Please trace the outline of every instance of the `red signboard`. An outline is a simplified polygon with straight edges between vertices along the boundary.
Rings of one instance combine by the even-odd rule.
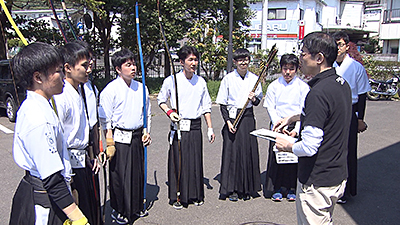
[[[299,40],[302,40],[304,37],[304,25],[300,25],[299,28]]]
[[[268,33],[267,36],[267,38],[278,38],[282,39],[283,37],[283,39],[288,38],[297,38],[297,34],[272,34]],[[249,35],[253,38],[261,38],[261,33],[252,33]]]

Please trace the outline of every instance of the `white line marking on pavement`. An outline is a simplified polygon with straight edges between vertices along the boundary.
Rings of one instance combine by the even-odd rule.
[[[0,124],[0,130],[7,134],[10,134],[15,133],[13,131],[7,128]]]

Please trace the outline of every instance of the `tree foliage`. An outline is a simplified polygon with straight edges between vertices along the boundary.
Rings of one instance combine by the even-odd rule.
[[[228,25],[229,1],[223,0],[211,0],[207,1],[199,0],[165,0],[160,2],[160,13],[168,44],[174,51],[181,46],[179,41],[188,40],[200,50],[202,57],[202,66],[210,78],[217,77],[222,69],[226,66],[227,42],[229,35]],[[114,48],[125,47],[137,52],[137,42],[135,16],[135,2],[126,0],[71,0],[66,2],[70,8],[74,7],[82,12],[84,7],[93,12],[94,30],[83,34],[83,39],[93,46],[96,53],[104,57],[104,70],[106,79],[110,80],[110,69],[109,54]],[[139,0],[139,7],[140,27],[145,66],[145,70],[152,69],[153,60],[164,46],[160,33],[157,8],[157,0]],[[40,21],[25,21],[21,17],[19,23],[24,25],[22,31],[30,41],[44,41],[57,45],[63,43],[60,33]],[[246,0],[234,0],[234,48],[243,47],[246,37],[246,31],[239,28],[250,25],[250,20],[253,14],[249,9]],[[6,2],[20,9],[32,7],[32,0],[10,0]],[[35,1],[35,7],[49,8],[47,0]],[[119,27],[118,31],[119,39],[112,40],[111,30],[115,26]],[[67,23],[62,24],[68,36],[72,41]],[[61,9],[60,1],[54,1],[55,7]],[[10,36],[11,40],[15,35],[9,30]],[[18,45],[18,41],[12,41],[13,45]],[[207,26],[207,31],[204,35],[204,30]],[[219,37],[217,43],[215,37]]]

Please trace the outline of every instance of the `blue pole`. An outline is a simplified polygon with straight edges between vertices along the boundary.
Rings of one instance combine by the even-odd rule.
[[[144,104],[143,111],[143,118],[144,124],[143,126],[144,130],[144,134],[147,134],[147,113],[146,96],[145,75],[145,71],[142,51],[140,34],[139,22],[139,18],[138,3],[137,1],[135,6],[136,14],[136,22],[137,32],[138,46],[140,58],[142,76],[143,94],[143,106]],[[144,206],[144,210],[146,210],[146,196],[147,176],[147,146],[144,146],[144,197],[143,202]]]

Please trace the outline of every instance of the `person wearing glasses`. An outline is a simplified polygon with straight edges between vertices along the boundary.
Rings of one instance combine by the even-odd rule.
[[[255,136],[250,135],[251,131],[255,130],[256,125],[253,110],[253,106],[258,106],[263,96],[260,83],[254,93],[252,90],[258,79],[256,75],[248,71],[248,67],[250,62],[250,53],[247,49],[239,48],[233,53],[233,61],[236,67],[234,71],[226,75],[223,79],[220,86],[216,100],[216,103],[220,104],[220,110],[225,124],[221,131],[223,139],[223,145],[220,178],[220,199],[224,200],[228,197],[230,201],[238,201],[238,199],[248,200],[252,197],[258,196],[257,192],[261,190],[261,183],[259,163],[259,158],[258,143]],[[246,108],[236,127],[232,126],[242,107]],[[247,99],[251,99],[246,106]]]
[[[351,90],[345,79],[337,75],[335,70],[332,66],[337,56],[337,44],[333,37],[323,32],[313,32],[305,36],[302,42],[300,58],[300,70],[307,76],[313,77],[308,83],[310,90],[306,98],[301,114],[290,116],[275,125],[273,131],[281,131],[288,124],[300,120],[301,122],[300,136],[297,142],[291,143],[281,137],[276,137],[276,148],[283,152],[291,152],[298,156],[298,180],[296,192],[296,207],[298,224],[333,224],[332,217],[337,200],[343,196],[347,178],[347,154],[349,129],[351,117]]]
[[[350,129],[348,148],[348,178],[344,196],[338,200],[338,203],[345,204],[350,196],[355,196],[357,193],[357,155],[358,133],[364,132],[367,128],[364,118],[366,105],[366,93],[371,90],[367,74],[363,66],[358,62],[349,56],[348,52],[349,48],[349,36],[344,32],[340,31],[333,34],[334,37],[338,46],[338,55],[334,64],[337,74],[343,77],[347,81],[350,86],[352,94],[352,117]]]

